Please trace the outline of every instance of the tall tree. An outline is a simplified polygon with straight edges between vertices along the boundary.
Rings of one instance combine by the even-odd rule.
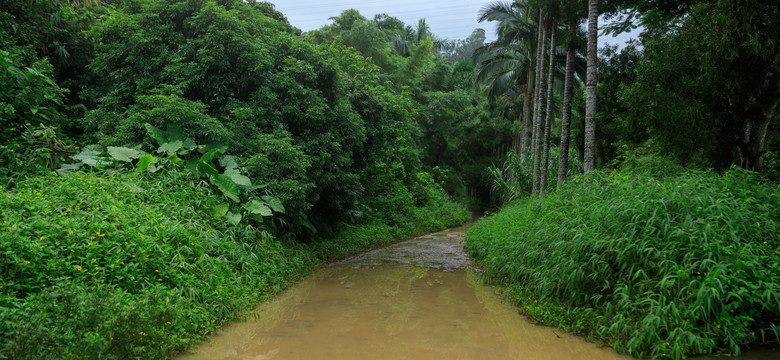
[[[581,43],[580,28],[581,21],[585,14],[581,1],[577,0],[567,0],[562,2],[562,8],[561,12],[564,24],[567,30],[564,43],[566,50],[566,57],[565,74],[561,130],[557,186],[560,188],[561,184],[565,181],[568,171],[570,136],[572,108],[572,97],[573,93],[576,51]]]
[[[497,21],[497,40],[477,50],[474,57],[478,67],[477,79],[478,83],[488,84],[488,98],[494,100],[500,96],[512,96],[517,102],[518,109],[522,100],[522,119],[517,118],[522,124],[521,134],[515,135],[514,146],[520,157],[521,162],[525,162],[527,152],[530,146],[532,121],[531,114],[531,103],[536,88],[534,84],[534,65],[536,61],[537,26],[532,16],[531,8],[526,1],[516,1],[512,3],[502,2],[492,3],[482,9],[479,14],[479,21]]]
[[[543,122],[542,117],[545,81],[544,73],[544,56],[547,38],[547,26],[544,25],[547,21],[541,8],[539,11],[539,38],[537,50],[536,79],[534,109],[534,115],[533,158],[534,165],[533,170],[533,178],[532,193],[535,194],[539,193],[539,188],[541,157]]]
[[[539,193],[543,195],[546,189],[548,169],[550,145],[550,134],[553,115],[553,95],[555,56],[557,25],[557,23],[554,18],[550,18],[549,25],[551,35],[550,36],[550,48],[548,77],[547,100],[547,107],[545,119],[544,133],[543,156],[541,166]]]
[[[586,97],[585,139],[584,146],[584,172],[588,172],[594,170],[595,166],[595,143],[596,121],[596,97],[597,75],[596,71],[597,63],[597,50],[598,46],[597,42],[598,22],[598,0],[588,0],[588,39],[587,62]]]

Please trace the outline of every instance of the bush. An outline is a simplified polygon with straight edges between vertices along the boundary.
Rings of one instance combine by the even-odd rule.
[[[780,259],[780,242],[777,235],[780,222],[780,192],[777,185],[762,184],[754,173],[733,168],[722,175],[701,171],[651,174],[640,166],[607,174],[596,172],[576,179],[559,191],[542,198],[524,198],[474,226],[466,236],[469,254],[484,265],[487,277],[495,282],[509,286],[508,294],[538,321],[602,339],[621,352],[637,356],[681,358],[723,349],[737,355],[746,344],[780,339],[780,264],[769,259]],[[649,166],[665,162],[641,158],[638,163]]]
[[[33,178],[0,195],[0,215],[4,228],[0,239],[0,358],[99,358],[126,358],[130,354],[143,358],[161,358],[168,357],[253,305],[260,299],[285,287],[288,281],[308,271],[316,261],[308,252],[285,247],[250,226],[230,226],[213,218],[210,209],[221,199],[210,194],[207,187],[193,185],[185,174],[173,173],[167,177],[142,179],[117,172],[103,175],[82,173]]]

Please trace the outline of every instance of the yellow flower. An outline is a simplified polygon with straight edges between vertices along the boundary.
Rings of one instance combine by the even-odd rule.
[[[44,239],[45,237],[46,236],[41,236],[39,240],[39,241]]]
[[[160,278],[158,278],[158,281],[162,281],[162,279]]]
[[[83,269],[82,268],[81,266],[77,266],[77,270],[79,271]]]
[[[99,270],[99,267],[95,267],[95,270]]]
[[[73,231],[72,230],[68,230],[69,235],[70,234],[73,234]]]
[[[688,230],[692,232],[694,230],[692,228]]]
[[[30,261],[25,261],[26,264],[30,264]]]
[[[717,328],[721,328],[721,325],[716,325]]]

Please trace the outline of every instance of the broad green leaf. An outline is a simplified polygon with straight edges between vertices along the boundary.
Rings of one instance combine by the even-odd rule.
[[[198,165],[199,161],[199,159],[193,158],[195,159],[190,159],[186,161],[185,167],[187,170],[199,177],[200,177],[200,169]]]
[[[179,166],[184,166],[185,164],[184,160],[178,157],[178,155],[174,153],[175,154],[171,154],[168,158],[168,160],[175,164]]]
[[[208,163],[203,161],[202,159],[198,159],[197,166],[205,173],[215,178],[218,174],[218,170]]]
[[[166,143],[167,139],[165,134],[166,133],[161,130],[155,127],[148,123],[143,124],[147,130],[147,131],[151,137],[157,141],[158,145],[162,145]]]
[[[213,145],[209,145],[205,148],[207,149],[205,154],[201,157],[202,160],[206,162],[210,162],[218,155],[222,155],[226,151],[228,147],[224,145],[220,145],[212,144]]]
[[[96,159],[101,158],[102,150],[99,145],[89,145],[85,146],[79,154],[72,156],[73,159],[78,160],[84,162],[83,159]]]
[[[194,140],[190,138],[187,138],[187,139],[183,141],[183,148],[190,151],[195,149],[199,146],[194,142]]]
[[[246,176],[242,175],[237,169],[227,169],[224,174],[232,179],[237,185],[248,188],[252,186],[251,179]]]
[[[239,202],[238,193],[239,195],[240,190],[233,180],[229,177],[223,174],[219,174],[212,177],[214,184],[221,190],[224,195],[235,202]]]
[[[234,214],[231,212],[227,212],[226,217],[226,218],[232,225],[236,225],[240,222],[242,217],[241,214],[238,213]]]
[[[251,202],[245,203],[241,206],[245,209],[251,213],[260,215],[265,216],[272,216],[273,214],[270,208],[265,204],[257,200],[252,200]]]
[[[161,145],[157,152],[164,153],[170,155],[175,153],[182,147],[183,143],[181,140],[176,140],[176,141],[165,143]]]
[[[236,161],[235,157],[231,155],[227,155],[219,159],[219,165],[226,169],[226,174],[228,170],[236,169],[238,167],[238,163]]]
[[[273,196],[265,195],[266,196],[262,196],[262,198],[275,212],[280,213],[285,213],[285,209],[281,201],[277,198]]]
[[[83,163],[92,167],[97,167],[110,164],[111,162],[105,159],[86,158],[81,160]]]
[[[184,142],[188,137],[182,128],[174,124],[167,124],[167,130],[166,134],[169,141],[179,141]]]
[[[153,161],[153,157],[151,154],[147,154],[140,157],[138,162],[136,166],[138,172],[142,172],[146,170]]]
[[[61,170],[65,171],[74,170],[78,170],[85,164],[81,163],[75,163],[73,164],[62,164],[58,171]]]
[[[227,203],[220,203],[214,207],[213,212],[214,216],[218,218],[222,217],[226,215],[229,209],[229,204]]]
[[[129,162],[133,160],[142,156],[143,152],[135,149],[124,147],[107,147],[107,150],[112,159],[119,161],[125,162]]]

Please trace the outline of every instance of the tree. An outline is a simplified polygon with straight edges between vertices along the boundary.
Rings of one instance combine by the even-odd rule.
[[[584,172],[589,172],[595,169],[595,143],[596,121],[596,104],[597,68],[598,14],[598,0],[588,0],[588,40],[587,63],[586,96],[585,142],[584,149]]]
[[[478,83],[488,84],[488,99],[493,101],[501,96],[506,96],[516,101],[515,108],[522,106],[522,119],[517,118],[518,122],[522,122],[521,134],[515,135],[513,140],[515,151],[519,153],[521,163],[525,161],[530,144],[532,132],[531,105],[536,87],[533,82],[535,72],[534,67],[537,57],[536,47],[537,27],[533,19],[531,9],[527,2],[517,2],[511,3],[496,2],[485,7],[480,11],[479,21],[498,21],[497,31],[498,37],[496,41],[477,50],[473,56],[478,67],[476,79]],[[518,116],[521,111],[514,111]]]
[[[544,146],[540,172],[541,171],[539,183],[539,193],[544,194],[546,188],[549,158],[550,142],[550,134],[553,115],[553,93],[555,66],[555,58],[557,23],[554,18],[550,18],[550,48],[548,78],[547,101],[546,118],[544,128]]]
[[[545,79],[544,74],[544,56],[547,39],[548,27],[546,24],[548,20],[544,15],[542,9],[539,9],[539,32],[536,65],[536,79],[534,109],[534,118],[533,153],[533,180],[532,193],[535,194],[539,193],[539,185],[541,160],[543,121],[542,107],[544,96]]]
[[[644,58],[637,69],[637,81],[625,87],[621,97],[634,120],[646,124],[664,151],[687,163],[725,168],[735,163],[752,170],[763,171],[767,134],[774,119],[780,95],[780,57],[778,50],[780,35],[780,15],[774,2],[763,0],[742,1],[729,0],[693,5],[686,16],[672,17],[669,22],[656,24],[646,36]]]

